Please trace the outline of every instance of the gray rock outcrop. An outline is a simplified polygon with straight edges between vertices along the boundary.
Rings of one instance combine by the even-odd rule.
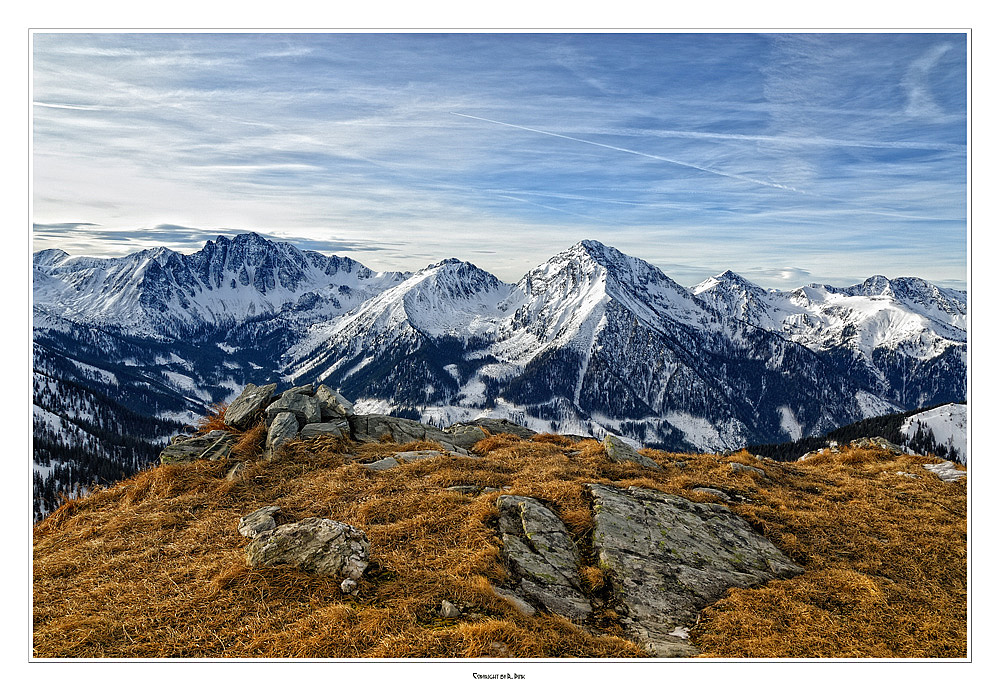
[[[602,444],[610,460],[620,463],[636,463],[647,468],[659,470],[660,466],[652,460],[641,455],[630,446],[619,438],[609,434],[604,439]]]
[[[253,384],[248,384],[243,391],[227,408],[223,420],[226,425],[236,429],[245,430],[252,426],[256,418],[268,405],[277,387],[276,382],[262,386],[257,386]]]
[[[774,578],[791,577],[804,571],[728,508],[714,503],[695,503],[674,495],[641,488],[621,488],[593,484],[586,486],[593,496],[595,525],[593,539],[600,567],[606,572],[628,613],[623,622],[632,635],[659,657],[679,657],[697,654],[697,649],[687,641],[687,629],[694,625],[699,611],[722,597],[729,587],[754,587]]]
[[[577,623],[583,622],[592,612],[591,602],[581,593],[579,574],[579,554],[565,526],[557,516],[534,498],[504,494],[496,501],[500,511],[499,528],[503,545],[503,552],[512,573],[518,581],[515,593],[552,613],[561,615]]]
[[[280,507],[276,506],[267,506],[256,510],[241,518],[238,525],[238,532],[245,537],[253,538],[276,527],[276,523],[273,517],[275,513],[280,512]]]
[[[292,389],[282,394],[278,400],[268,405],[265,411],[265,419],[269,426],[277,415],[283,413],[293,413],[296,417],[300,426],[321,422],[320,404],[314,397]]]
[[[350,426],[345,417],[338,419],[334,419],[324,422],[318,422],[306,424],[299,430],[299,436],[304,439],[310,438],[318,436],[349,437],[350,433]]]
[[[387,436],[397,443],[406,443],[414,441],[430,441],[438,443],[446,450],[468,455],[468,450],[454,443],[455,439],[446,432],[435,427],[411,420],[382,415],[356,415],[348,418],[350,423],[352,437],[358,441],[367,442],[380,441]]]
[[[257,535],[246,548],[247,562],[250,567],[261,567],[288,564],[309,572],[345,580],[358,580],[368,566],[369,542],[364,532],[350,525],[329,519],[313,517],[294,523],[282,525]]]
[[[277,414],[269,425],[264,454],[266,458],[271,458],[276,450],[289,441],[297,437],[299,427],[298,420],[294,413],[287,411]]]
[[[355,411],[352,403],[345,398],[337,391],[335,391],[326,385],[322,384],[316,388],[315,396],[320,404],[323,417],[346,417],[354,415]]]
[[[235,436],[223,430],[212,430],[204,434],[195,436],[177,435],[172,439],[170,444],[161,451],[159,459],[161,465],[188,463],[201,459],[217,460],[228,456],[236,440]]]

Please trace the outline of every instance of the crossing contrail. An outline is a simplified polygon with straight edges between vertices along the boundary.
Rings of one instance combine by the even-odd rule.
[[[551,136],[567,140],[640,156],[673,164],[728,178],[740,180],[767,187],[789,191],[801,194],[805,193],[793,187],[737,174],[697,165],[666,157],[570,136],[490,119],[451,111],[451,115],[482,121],[535,133]]]
[[[657,160],[723,177],[739,180],[770,188],[783,190],[811,198],[835,202],[850,206],[860,212],[881,216],[922,220],[943,220],[939,219],[884,210],[869,208],[852,201],[813,193],[787,185],[761,180],[747,176],[689,163],[668,157],[647,153],[548,131],[451,111],[452,115],[472,119],[563,139]]]

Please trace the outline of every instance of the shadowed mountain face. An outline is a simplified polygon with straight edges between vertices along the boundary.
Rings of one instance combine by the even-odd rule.
[[[528,272],[516,285],[507,284],[472,264],[451,258],[410,274],[375,272],[348,258],[324,255],[251,234],[214,240],[188,256],[161,247],[114,259],[75,258],[55,249],[34,255],[34,334],[36,391],[72,386],[125,405],[138,416],[182,424],[214,403],[230,399],[247,383],[331,381],[358,403],[359,411],[405,414],[441,425],[481,416],[506,417],[545,430],[599,435],[605,430],[654,447],[715,450],[816,435],[860,418],[966,398],[966,295],[913,278],[874,278],[847,288],[813,285],[790,291],[765,290],[728,271],[688,290],[650,264],[593,241],[582,241]],[[70,445],[82,423],[98,445],[107,425],[89,422],[53,397],[36,397],[36,424]],[[43,475],[62,461],[37,458]]]

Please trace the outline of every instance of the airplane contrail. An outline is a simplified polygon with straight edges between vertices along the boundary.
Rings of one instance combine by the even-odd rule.
[[[647,153],[561,134],[466,114],[451,111],[452,115],[473,119],[527,131],[600,147],[653,159],[696,170],[724,177],[745,181],[759,185],[793,192],[801,194],[805,193],[793,187],[776,183],[761,180],[746,176],[697,165],[662,156]]]
[[[852,201],[821,195],[778,183],[769,182],[746,176],[697,165],[662,156],[647,153],[548,131],[451,111],[452,115],[481,121],[586,144],[600,147],[662,161],[724,177],[745,181],[759,185],[791,192],[807,197],[842,203],[853,207],[860,212],[882,216],[922,220],[943,220],[939,219],[888,211],[867,208]]]

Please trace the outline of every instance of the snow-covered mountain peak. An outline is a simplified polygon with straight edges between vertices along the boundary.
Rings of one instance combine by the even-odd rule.
[[[745,291],[757,295],[762,295],[766,293],[766,290],[744,278],[730,269],[702,281],[690,289],[694,295],[698,296],[707,291],[716,290],[716,292],[723,291]]]
[[[60,249],[53,248],[39,251],[33,254],[33,267],[50,267],[63,261],[71,255]]]
[[[190,329],[212,328],[252,317],[276,313],[286,306],[298,304],[308,294],[326,306],[318,312],[328,317],[343,312],[406,277],[400,274],[378,274],[350,259],[301,250],[288,243],[270,240],[254,232],[228,237],[220,235],[189,256],[161,247],[112,258],[71,257],[61,250],[46,250],[34,256],[35,275],[45,274],[46,280],[35,280],[35,306],[67,319],[114,328],[124,324],[133,333],[178,335]]]

